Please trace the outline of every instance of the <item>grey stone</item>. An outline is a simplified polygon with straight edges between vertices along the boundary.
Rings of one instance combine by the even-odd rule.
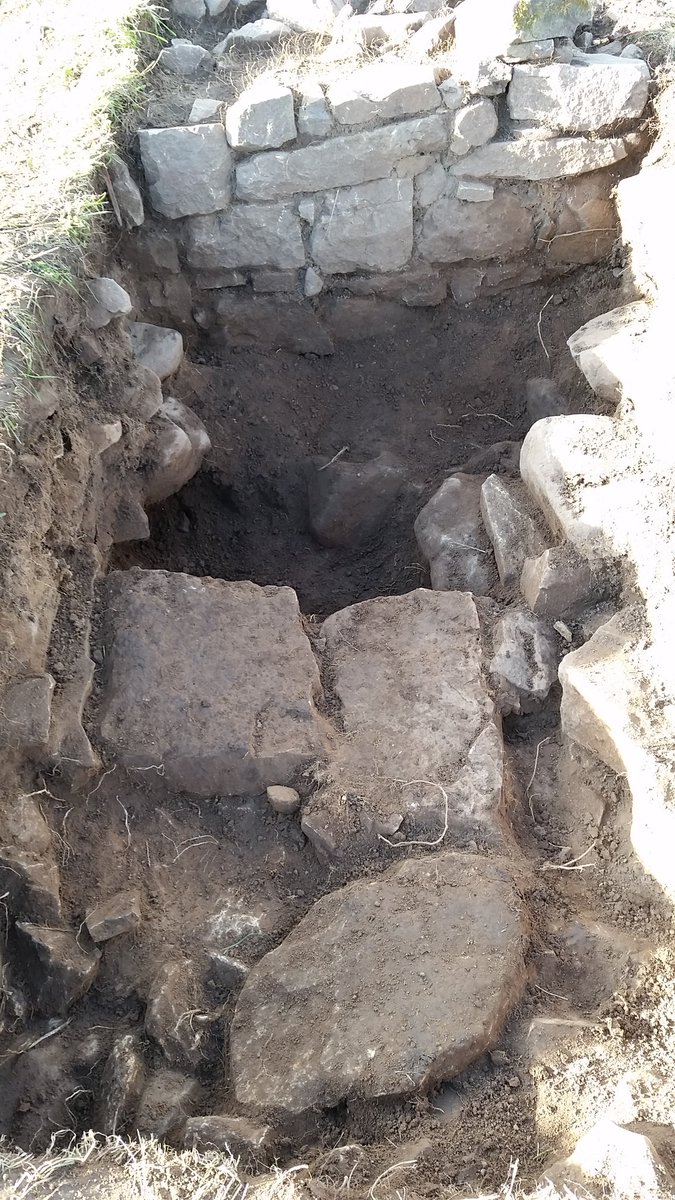
[[[227,346],[265,348],[270,350],[285,349],[297,354],[329,355],[333,353],[334,347],[331,335],[312,307],[301,297],[286,295],[278,299],[261,296],[243,296],[223,294],[218,301],[214,318],[209,327],[214,335],[221,334]]]
[[[460,179],[457,184],[456,198],[462,202],[480,203],[491,202],[494,198],[494,187],[479,180],[464,179]]]
[[[533,557],[543,552],[546,545],[542,531],[530,514],[526,490],[522,483],[491,474],[481,488],[481,512],[484,524],[493,547],[498,571],[502,583],[508,586],[519,581],[526,557]]]
[[[376,63],[364,67],[330,85],[327,94],[335,118],[340,125],[358,125],[373,120],[382,121],[430,111],[439,107],[441,100],[435,81],[434,69],[430,66],[422,66],[397,60]]]
[[[592,139],[580,137],[555,138],[536,142],[527,141],[493,142],[472,152],[449,170],[452,175],[508,179],[543,180],[578,175],[612,166],[626,157],[627,153],[623,138]]]
[[[91,987],[99,967],[100,955],[99,950],[87,951],[82,948],[75,935],[67,931],[40,926],[25,922],[17,922],[15,926],[20,947],[22,971],[28,984],[35,1009],[43,1015],[62,1015]]]
[[[219,271],[206,271],[195,273],[193,278],[195,287],[205,291],[247,286],[248,279],[245,273],[234,270],[223,270]]]
[[[97,1093],[97,1117],[96,1126],[104,1135],[111,1136],[120,1133],[134,1116],[142,1093],[145,1079],[144,1063],[137,1038],[132,1034],[127,1034],[117,1039],[105,1064]]]
[[[257,155],[237,166],[237,196],[244,200],[271,199],[295,194],[359,184],[386,177],[402,158],[421,153],[442,151],[447,147],[448,137],[447,123],[440,114],[433,114],[382,128],[332,139],[324,143],[288,151],[280,151]]]
[[[647,64],[639,60],[607,59],[598,62],[599,56],[592,56],[582,64],[551,64],[543,67],[524,65],[515,67],[508,93],[508,108],[512,119],[539,122],[557,131],[592,132],[615,125],[622,121],[637,119],[642,113],[648,101],[650,73]]]
[[[411,35],[425,23],[425,14],[370,14],[350,16],[341,26],[342,42],[357,48],[398,47],[407,43]]]
[[[301,136],[310,139],[322,139],[331,135],[333,128],[333,120],[327,105],[322,88],[318,81],[303,79],[298,118],[298,131]]]
[[[494,137],[498,128],[497,114],[493,103],[488,98],[482,98],[474,101],[456,111],[453,126],[453,134],[450,144],[450,151],[456,155],[465,155],[470,149],[483,145]]]
[[[468,205],[455,197],[443,196],[426,209],[421,219],[417,241],[419,254],[428,261],[450,263],[470,259],[480,260],[495,257],[508,257],[518,254],[532,245],[534,238],[533,214],[514,193],[498,189],[493,200],[477,205]]]
[[[158,571],[129,571],[114,573],[107,578],[106,658],[100,714],[101,735],[120,763],[132,767],[164,762],[166,782],[179,789],[206,796],[260,793],[269,784],[292,783],[297,773],[322,756],[324,731],[314,703],[321,690],[317,666],[302,626],[296,596],[289,588],[261,588],[249,583],[232,583]]]
[[[393,274],[372,274],[365,276],[350,276],[344,280],[344,287],[356,296],[377,296],[396,299],[409,306],[423,306],[437,302],[445,297],[445,282],[439,273],[425,265],[418,265]]]
[[[466,92],[464,87],[456,80],[452,78],[448,78],[439,85],[440,93],[445,107],[451,111],[455,111],[465,103],[466,97]]]
[[[415,178],[415,199],[420,208],[425,208],[432,204],[444,194],[448,184],[448,177],[445,170],[440,163],[435,163]]]
[[[569,403],[552,379],[546,378],[533,378],[527,380],[525,388],[526,402],[528,418],[532,425],[539,420],[552,416],[565,414],[569,412]]]
[[[86,286],[88,295],[87,302],[87,322],[90,328],[96,330],[107,326],[111,320],[130,313],[132,309],[131,299],[127,291],[114,280],[106,277],[98,277],[87,281]]]
[[[164,216],[174,219],[195,214],[208,214],[225,208],[230,204],[232,157],[222,124],[205,124],[162,129],[143,130],[139,132],[140,152],[153,207]]]
[[[546,699],[551,687],[558,677],[558,658],[555,634],[549,622],[528,612],[509,610],[500,617],[493,634],[494,653],[489,670],[499,689],[499,701],[502,712],[527,712]]]
[[[483,481],[481,477],[457,473],[445,481],[421,511],[415,523],[415,534],[421,553],[430,566],[432,587],[438,591],[467,590],[479,595],[487,594],[491,585],[492,565],[488,542],[480,515],[481,488]]]
[[[221,15],[226,11],[230,4],[230,0],[205,0],[207,12],[210,17],[213,17]]]
[[[267,1125],[258,1124],[246,1117],[212,1115],[193,1117],[186,1122],[183,1144],[187,1148],[228,1153],[236,1158],[243,1158],[247,1161],[264,1161],[270,1154],[274,1141],[273,1129]]]
[[[340,9],[344,7],[345,0],[267,0],[266,10],[269,16],[286,24],[297,33],[311,33],[318,34],[330,32]]]
[[[231,31],[222,42],[213,48],[212,53],[215,58],[224,56],[232,49],[244,50],[275,45],[285,39],[293,36],[293,32],[289,26],[282,22],[266,18],[245,24],[239,28]]]
[[[510,83],[512,75],[512,66],[497,58],[485,58],[474,61],[461,62],[455,59],[453,63],[453,72],[464,85],[469,94],[486,96],[491,97],[500,95],[506,91]]]
[[[184,353],[183,340],[179,332],[175,330],[138,322],[131,325],[129,329],[134,357],[139,364],[151,371],[162,381],[175,373],[182,363]]]
[[[297,811],[300,807],[301,800],[298,792],[292,788],[276,785],[269,785],[266,790],[267,798],[271,806],[277,813],[286,814],[291,814]]]
[[[310,266],[305,272],[304,287],[304,293],[306,297],[313,298],[319,295],[323,289],[324,283],[322,276],[314,267]]]
[[[228,107],[225,119],[225,128],[229,145],[243,151],[279,147],[295,139],[297,135],[294,112],[293,94],[290,89],[271,79],[262,79],[240,94],[235,103]]]
[[[0,717],[0,744],[7,746],[16,746],[28,750],[37,750],[47,745],[49,737],[52,699],[55,683],[52,675],[44,674],[21,681],[11,686],[5,694]]]
[[[522,594],[535,614],[555,619],[577,615],[581,610],[603,597],[603,588],[593,575],[587,562],[569,545],[551,547],[538,556],[525,558],[520,584]]]
[[[624,48],[621,52],[621,57],[629,59],[644,59],[644,52],[638,45],[631,43],[624,47]]]
[[[140,190],[133,179],[125,162],[118,155],[112,154],[108,162],[107,169],[121,217],[127,228],[137,227],[143,224],[144,218],[144,207]]]
[[[672,1200],[674,1189],[672,1176],[648,1137],[621,1127],[605,1117],[578,1141],[572,1154],[566,1159],[553,1163],[544,1173],[541,1180],[541,1189],[544,1194],[558,1196],[583,1196],[591,1200],[600,1200],[609,1194],[616,1200],[635,1200],[638,1196],[653,1200]]]
[[[300,222],[292,208],[286,205],[252,205],[236,206],[224,213],[205,217],[194,218],[187,223],[186,240],[187,261],[191,267],[211,269],[220,268],[271,267],[281,269],[293,269],[305,266],[305,253]]]
[[[155,1138],[159,1141],[174,1141],[181,1136],[187,1119],[197,1103],[200,1090],[197,1081],[187,1077],[180,1072],[165,1068],[153,1075],[143,1092],[134,1122],[135,1129],[143,1136]]]
[[[0,849],[0,893],[7,908],[11,913],[36,924],[59,925],[62,921],[62,910],[60,892],[60,876],[50,844],[41,850],[38,846],[22,846],[18,841],[16,832],[13,828],[9,839]]]
[[[515,43],[508,46],[504,55],[505,59],[512,62],[538,62],[550,60],[553,56],[556,48],[554,40],[550,38],[541,40]]]
[[[161,50],[157,62],[160,68],[170,73],[186,78],[192,78],[207,73],[213,65],[213,59],[210,53],[202,47],[186,41],[175,41],[172,45]]]
[[[309,477],[309,523],[312,534],[321,545],[333,547],[348,546],[365,542],[376,533],[393,507],[405,484],[405,473],[401,464],[386,451],[377,458],[367,463],[351,463],[342,458],[331,464],[314,465]]]
[[[447,853],[397,865],[383,875],[349,884],[318,901],[284,942],[256,965],[239,997],[231,1031],[231,1064],[236,1100],[251,1110],[299,1114],[315,1108],[331,1107],[346,1099],[376,1099],[428,1091],[441,1080],[454,1077],[494,1042],[509,1012],[522,994],[526,978],[523,954],[526,942],[526,923],[512,878],[502,860],[480,860],[473,856]]]
[[[163,402],[158,419],[154,424],[158,435],[146,444],[145,453],[147,465],[143,473],[143,492],[146,503],[156,504],[180,490],[199,469],[205,455],[211,447],[210,439],[203,424],[193,411],[174,398],[169,397]]]
[[[196,1008],[201,1007],[195,1003],[194,989],[195,965],[190,959],[164,963],[153,980],[148,994],[145,1018],[145,1032],[159,1045],[167,1060],[173,1066],[197,1066],[204,1056],[203,1047],[207,1026],[192,1019]]]
[[[140,923],[140,897],[137,891],[129,891],[117,894],[94,909],[85,919],[85,923],[92,940],[98,944],[126,933],[135,931]]]
[[[411,180],[392,178],[324,194],[311,239],[311,255],[319,269],[332,274],[348,273],[365,268],[378,271],[389,271],[404,266],[411,256],[413,247],[413,184]]]
[[[507,440],[499,442],[478,451],[462,464],[457,466],[454,470],[468,474],[476,474],[499,473],[518,476],[521,442]]]
[[[198,20],[203,19],[206,14],[206,9],[205,0],[171,0],[171,7],[174,14],[180,17],[190,18]]]
[[[223,104],[222,100],[207,98],[196,98],[193,103],[188,119],[188,124],[200,124],[212,122],[217,116]]]
[[[454,13],[444,13],[429,20],[418,30],[412,34],[409,43],[409,50],[413,57],[421,57],[435,53],[450,40],[454,30]]]
[[[212,950],[209,954],[210,975],[218,985],[232,991],[239,990],[245,981],[250,971],[250,967],[240,960],[225,952]]]

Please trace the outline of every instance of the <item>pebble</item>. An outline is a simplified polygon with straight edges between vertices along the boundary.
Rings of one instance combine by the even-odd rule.
[[[300,807],[301,800],[298,792],[294,789],[289,787],[278,785],[271,785],[266,788],[267,798],[271,806],[277,813],[284,814],[291,814],[297,811]]]

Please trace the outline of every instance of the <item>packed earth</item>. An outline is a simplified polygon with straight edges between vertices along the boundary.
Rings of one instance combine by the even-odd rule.
[[[33,395],[24,441],[3,484],[1,739],[5,758],[0,826],[1,973],[0,1130],[10,1148],[0,1192],[8,1200],[103,1195],[74,1162],[22,1192],[27,1160],[42,1162],[95,1130],[99,1145],[139,1143],[235,1156],[245,1180],[289,1170],[308,1197],[515,1196],[517,1186],[547,1197],[675,1197],[675,981],[672,627],[673,455],[663,436],[673,375],[663,356],[671,262],[656,243],[672,194],[653,64],[637,29],[592,2],[443,0],[173,0],[173,38],[159,53],[138,138],[104,172],[115,223],[80,300],[63,297],[48,315],[58,376]],[[123,1184],[106,1177],[104,1193],[123,1200]]]

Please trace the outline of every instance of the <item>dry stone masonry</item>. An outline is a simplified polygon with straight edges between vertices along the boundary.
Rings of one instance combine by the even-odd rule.
[[[348,327],[333,304],[370,283],[371,306],[382,293],[407,305],[438,305],[450,293],[458,302],[608,255],[615,236],[616,218],[611,197],[618,175],[638,147],[634,135],[649,100],[649,70],[643,59],[580,51],[571,39],[579,25],[590,20],[590,4],[504,3],[496,18],[492,2],[467,0],[451,13],[438,3],[413,13],[360,15],[333,0],[287,4],[278,0],[264,18],[235,29],[211,51],[218,65],[248,42],[303,33],[333,39],[325,55],[316,54],[314,74],[294,79],[258,60],[258,78],[225,106],[201,97],[197,78],[181,127],[141,130],[138,144],[151,206],[145,232],[129,238],[128,253],[143,264],[145,316],[190,332],[196,326],[231,345],[264,344],[325,354]],[[165,259],[147,247],[159,239],[172,248],[172,266]],[[272,289],[264,284],[270,270],[286,272]],[[252,298],[260,291],[277,294],[262,305]],[[166,53],[200,49],[180,41]],[[181,272],[180,301],[170,276]],[[336,73],[333,59],[345,59]],[[371,59],[358,59],[365,47]]]

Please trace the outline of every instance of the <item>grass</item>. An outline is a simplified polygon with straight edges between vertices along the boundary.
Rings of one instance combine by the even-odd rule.
[[[164,33],[160,9],[145,0],[0,0],[0,34],[4,72],[0,104],[0,364],[0,438],[15,437],[20,422],[22,394],[44,377],[47,349],[40,318],[41,301],[60,288],[74,288],[94,223],[106,208],[106,200],[93,186],[94,175],[112,150],[114,129],[128,117],[144,86],[143,71],[139,68],[148,40],[156,42]]]

